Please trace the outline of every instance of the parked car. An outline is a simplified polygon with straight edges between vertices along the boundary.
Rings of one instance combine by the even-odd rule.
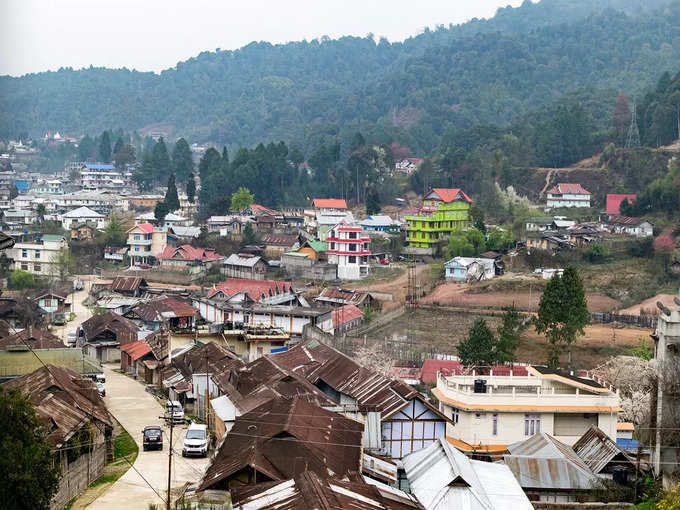
[[[185,420],[183,408],[179,401],[172,401],[168,400],[166,403],[165,420],[171,420],[175,423],[184,423]]]
[[[149,264],[143,263],[136,266],[140,269],[150,269],[153,267]]]
[[[59,313],[55,313],[52,322],[53,325],[62,326],[66,325],[67,321],[67,318],[65,313],[57,312]]]
[[[389,259],[384,258],[386,259],[380,259],[380,264],[385,265],[389,265],[390,263]]]
[[[100,381],[96,381],[96,384],[98,392],[99,392],[100,396],[104,397],[106,394],[106,392],[104,383]]]
[[[77,343],[77,338],[75,332],[69,332],[67,335],[67,345],[75,347]]]
[[[143,430],[143,451],[150,449],[163,449],[163,443],[162,430],[160,426],[156,425],[146,426]]]
[[[208,437],[207,425],[201,424],[197,424],[192,422],[187,430],[183,444],[182,456],[184,457],[192,455],[207,456],[209,435]]]

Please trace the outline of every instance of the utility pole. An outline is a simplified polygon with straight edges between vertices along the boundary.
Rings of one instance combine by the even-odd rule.
[[[169,445],[168,468],[167,498],[166,505],[166,510],[171,510],[171,475],[172,465],[173,443],[174,413],[170,415],[170,428]]]

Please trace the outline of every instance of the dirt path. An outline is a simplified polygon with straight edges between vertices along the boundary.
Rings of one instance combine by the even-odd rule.
[[[679,294],[659,294],[630,307],[619,311],[619,314],[624,315],[640,315],[643,310],[647,315],[658,314],[657,302],[661,301],[666,307],[674,308],[678,306],[674,302],[674,298],[680,298]]]
[[[154,397],[146,391],[141,383],[105,367],[107,395],[104,399],[110,412],[132,436],[139,446],[139,454],[134,464],[134,469],[129,470],[105,492],[86,508],[93,510],[124,510],[135,509],[146,510],[149,503],[162,504],[161,498],[155,492],[166,498],[169,437],[167,429],[163,432],[164,446],[162,451],[152,451],[144,452],[141,445],[143,427],[147,425],[162,424],[161,416],[163,409]],[[182,444],[186,430],[186,426],[175,427],[173,437],[174,451],[179,453],[173,457],[172,488],[182,487],[186,482],[196,483],[201,478],[208,463],[207,459],[201,458],[191,459],[181,457]]]
[[[408,288],[408,269],[404,266],[399,266],[404,268],[403,272],[394,278],[383,281],[370,282],[364,283],[348,284],[347,287],[362,290],[393,294],[393,301],[387,301],[383,302],[383,310],[386,311],[402,306],[405,302]],[[427,264],[416,265],[416,280],[418,285],[422,284],[423,280],[430,268]]]

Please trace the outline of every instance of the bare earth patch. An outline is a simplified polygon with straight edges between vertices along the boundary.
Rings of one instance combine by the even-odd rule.
[[[542,289],[538,289],[534,292],[526,291],[512,291],[492,292],[481,294],[467,292],[469,285],[462,283],[446,283],[436,287],[431,293],[419,301],[424,304],[438,303],[442,305],[466,306],[476,308],[500,309],[513,305],[520,310],[527,311],[536,311],[541,297]],[[620,302],[603,294],[587,294],[588,309],[592,312],[608,312],[616,309]]]
[[[658,315],[658,310],[656,303],[660,301],[667,307],[674,307],[676,306],[673,299],[679,296],[676,294],[659,294],[637,304],[625,309],[619,311],[619,314],[626,315]]]

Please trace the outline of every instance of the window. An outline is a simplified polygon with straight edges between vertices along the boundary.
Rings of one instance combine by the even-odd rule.
[[[333,250],[335,249],[335,242],[331,242],[330,245],[330,249]]]
[[[349,244],[349,251],[353,251],[351,252],[357,251],[357,249],[356,244]]]
[[[351,264],[355,264],[356,262],[356,256],[349,256],[348,259],[348,263]]]
[[[40,264],[34,264],[34,272],[38,272],[37,273],[41,272],[41,268]]]
[[[537,433],[540,433],[540,415],[530,414],[526,414],[524,424],[524,436],[531,436]]]
[[[349,232],[349,239],[357,239],[357,233],[355,232]]]
[[[135,234],[134,236],[134,240],[136,241],[140,240],[140,236],[139,234]]]
[[[140,250],[139,246],[135,246],[135,251],[137,252],[141,251]]]
[[[498,414],[493,414],[492,417],[492,435],[497,437],[498,433]]]
[[[28,271],[28,264],[24,263],[22,264],[21,265],[21,269],[24,271]]]
[[[36,259],[40,259],[40,250],[35,250],[35,257]]]
[[[22,249],[22,258],[28,258],[28,250],[26,249]]]
[[[459,409],[455,407],[453,407],[452,410],[452,420],[454,424],[457,424],[459,421]]]
[[[50,298],[46,298],[45,300],[44,298],[44,307],[51,307],[52,305],[52,300]]]

